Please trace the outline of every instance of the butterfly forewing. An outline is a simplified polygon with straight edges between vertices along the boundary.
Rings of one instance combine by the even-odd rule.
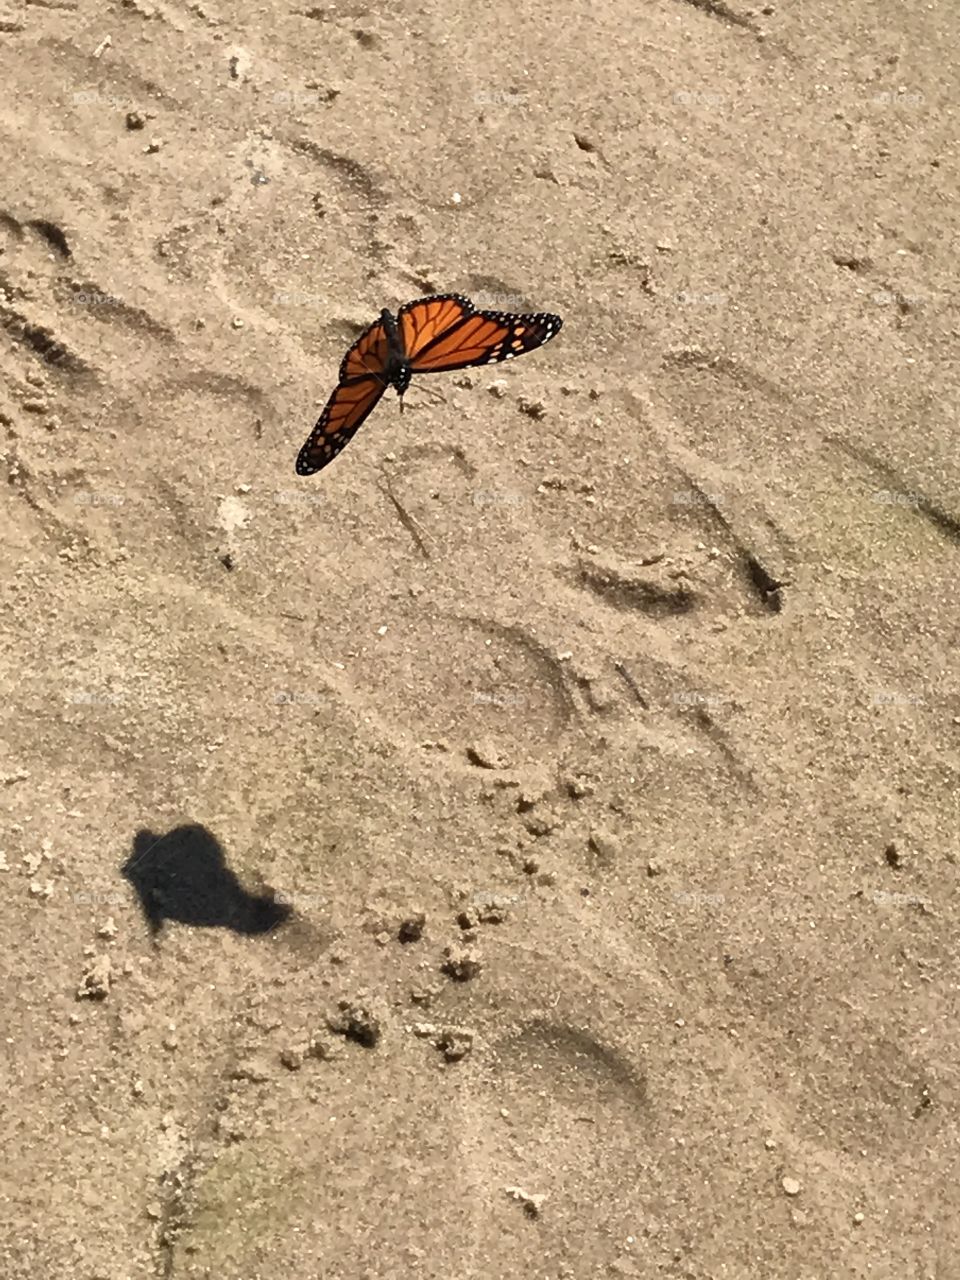
[[[385,383],[371,375],[338,384],[312,432],[297,457],[296,470],[299,475],[313,474],[331,462],[348,443],[385,392]]]
[[[547,313],[526,315],[475,310],[469,300],[461,295],[442,295],[408,304],[400,310],[398,319],[406,356],[413,373],[447,371],[504,360],[537,348],[555,336],[562,324],[560,317]]]
[[[296,472],[302,475],[312,474],[326,466],[347,444],[381,397],[387,384],[383,376],[386,367],[388,354],[387,339],[383,324],[378,320],[362,333],[343,358],[340,368],[340,380],[297,459]]]

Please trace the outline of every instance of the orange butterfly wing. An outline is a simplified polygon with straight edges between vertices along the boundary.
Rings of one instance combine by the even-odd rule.
[[[451,294],[421,299],[402,307],[398,316],[399,329],[406,357],[414,374],[454,370],[508,359],[537,348],[553,338],[562,326],[561,317],[547,313],[519,314],[475,310],[470,300],[461,295]]]
[[[377,376],[382,375],[387,365],[388,351],[387,336],[382,322],[378,319],[364,331],[342,359],[339,374],[339,378],[342,383],[350,378],[372,375]]]
[[[328,401],[313,430],[301,449],[296,462],[296,473],[305,476],[315,473],[330,463],[348,443],[377,403],[388,386],[382,375],[387,363],[387,337],[382,323],[378,320],[362,334],[348,351],[341,362],[338,384]]]

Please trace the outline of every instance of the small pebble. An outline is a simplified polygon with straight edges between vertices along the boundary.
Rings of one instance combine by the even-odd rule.
[[[35,875],[46,855],[46,850],[41,846],[41,850],[29,850],[23,857],[23,863],[27,868],[31,875]]]
[[[580,777],[575,777],[567,780],[566,787],[569,795],[574,799],[578,800],[588,797],[593,794],[593,787],[587,782]]]
[[[459,1061],[465,1057],[472,1051],[474,1039],[473,1032],[463,1028],[445,1028],[440,1034],[436,1042],[436,1046],[443,1054],[446,1060],[450,1062]]]
[[[429,1006],[439,993],[436,989],[430,986],[419,986],[411,989],[409,994],[412,1002],[425,1007]]]
[[[322,1061],[331,1061],[340,1056],[341,1050],[339,1046],[328,1037],[320,1033],[314,1033],[310,1039],[307,1051],[309,1057]]]
[[[403,943],[408,943],[419,941],[423,934],[427,916],[422,912],[414,912],[400,923],[398,934],[399,940]]]
[[[478,767],[494,770],[505,768],[508,762],[490,742],[480,742],[467,748],[466,755],[470,763]]]
[[[784,1193],[789,1196],[794,1197],[800,1194],[801,1188],[801,1184],[797,1179],[787,1176],[782,1179],[781,1184]]]
[[[511,900],[501,895],[492,894],[481,898],[475,903],[474,908],[478,922],[485,924],[498,924],[504,922],[507,918],[508,910]]]
[[[379,1041],[382,1033],[381,1022],[378,1016],[365,1004],[346,999],[338,1001],[338,1012],[327,1019],[327,1024],[330,1030],[342,1035],[367,1048],[374,1048]]]
[[[615,865],[621,861],[622,850],[619,840],[612,834],[599,829],[594,829],[589,834],[588,843],[590,848],[602,864],[609,866]]]
[[[430,1023],[414,1023],[412,1029],[418,1037],[428,1039],[438,1051],[442,1052],[448,1062],[458,1061],[467,1056],[472,1050],[476,1033],[470,1028],[455,1026],[440,1026]]]
[[[540,1216],[545,1198],[544,1194],[532,1194],[516,1186],[508,1186],[503,1189],[507,1195],[521,1203],[528,1216],[535,1218]]]
[[[518,400],[518,407],[521,412],[535,420],[541,420],[545,418],[547,413],[547,406],[543,400],[532,400],[521,396]]]
[[[455,944],[445,947],[442,970],[446,975],[459,982],[464,982],[479,976],[482,970],[482,961],[474,949],[468,946],[460,946]]]
[[[239,50],[228,58],[228,67],[230,78],[234,80],[245,80],[248,75],[249,59],[244,50]]]
[[[82,976],[81,983],[76,993],[77,999],[86,999],[101,1000],[105,999],[109,992],[111,984],[111,963],[108,956],[104,955],[98,957]]]
[[[230,1073],[230,1080],[246,1080],[251,1084],[263,1084],[270,1079],[270,1070],[254,1059],[245,1059],[236,1065]]]

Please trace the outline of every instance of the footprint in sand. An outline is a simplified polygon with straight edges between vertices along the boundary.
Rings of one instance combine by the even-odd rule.
[[[652,1151],[658,1123],[650,1100],[642,1051],[634,1037],[639,1021],[624,1016],[576,963],[545,965],[545,957],[519,949],[508,970],[487,974],[495,990],[490,1002],[519,1010],[542,1006],[488,1046],[462,1074],[459,1095],[463,1116],[459,1154],[463,1181],[471,1188],[473,1241],[470,1266],[460,1270],[464,1280],[490,1276],[523,1278],[581,1273],[585,1238],[590,1240],[591,1274],[635,1274],[618,1268],[633,1265],[640,1238],[657,1234],[657,1176]],[[569,1222],[578,1223],[575,1235],[566,1230]],[[520,982],[524,993],[510,991]],[[549,995],[559,985],[563,995]]]

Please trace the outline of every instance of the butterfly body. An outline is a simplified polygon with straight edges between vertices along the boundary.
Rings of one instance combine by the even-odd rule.
[[[408,387],[412,376],[412,369],[406,357],[396,318],[392,314],[387,308],[381,310],[380,321],[386,337],[387,347],[387,360],[381,376],[385,383],[393,386],[401,399]]]
[[[296,466],[297,474],[310,475],[325,467],[344,448],[390,385],[402,399],[414,374],[450,371],[505,360],[538,348],[555,336],[562,326],[561,317],[547,313],[519,314],[477,310],[464,295],[450,294],[422,298],[401,307],[396,317],[387,308],[360,336],[341,361],[338,384],[298,456]]]

